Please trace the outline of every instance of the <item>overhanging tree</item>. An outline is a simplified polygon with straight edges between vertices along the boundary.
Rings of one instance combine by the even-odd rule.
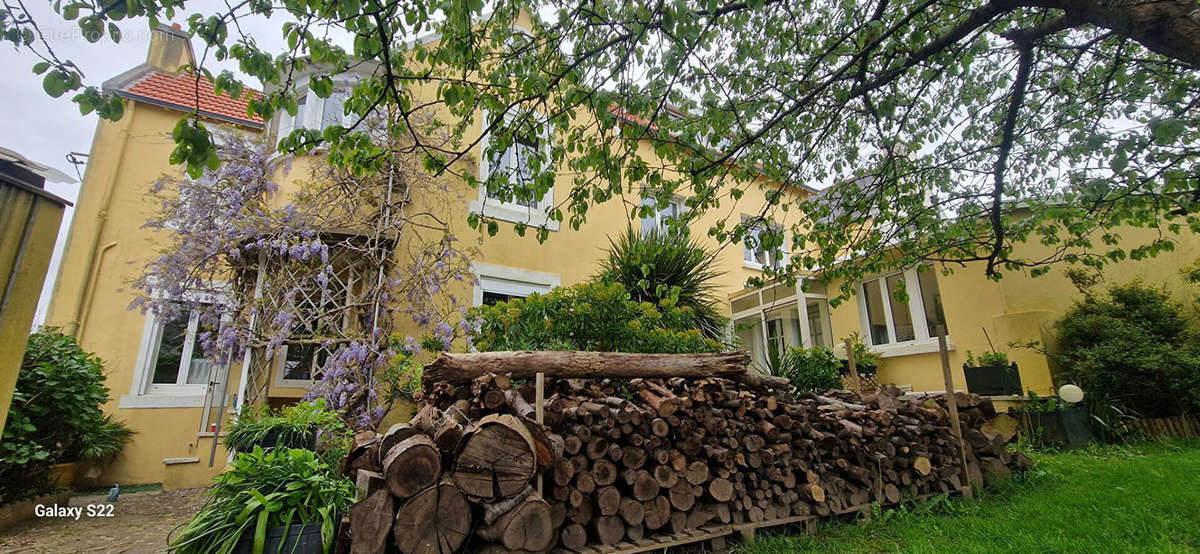
[[[554,129],[555,141],[532,162],[533,182],[510,183],[506,175],[491,175],[487,184],[502,199],[535,200],[549,189],[557,174],[570,174],[572,186],[545,210],[549,219],[580,226],[594,204],[622,200],[641,215],[641,196],[665,202],[678,191],[687,195],[692,215],[716,210],[725,215],[708,233],[733,245],[749,239],[771,249],[787,243],[792,262],[782,272],[823,266],[831,279],[924,261],[981,262],[989,277],[1027,267],[1037,274],[1062,261],[1099,265],[1129,256],[1144,257],[1172,247],[1171,233],[1196,229],[1200,42],[1200,6],[1193,0],[1111,2],[1103,0],[876,0],[858,3],[823,0],[724,0],[639,3],[416,1],[245,0],[219,12],[189,16],[189,29],[206,44],[206,59],[236,58],[243,73],[279,89],[251,103],[251,111],[266,117],[279,110],[296,111],[295,74],[311,63],[324,68],[309,78],[309,87],[327,97],[330,77],[362,58],[380,63],[375,76],[358,85],[344,107],[358,122],[323,132],[296,130],[280,147],[301,152],[321,141],[331,144],[330,162],[357,171],[378,171],[384,158],[359,127],[369,113],[385,106],[401,115],[388,122],[387,134],[405,139],[433,171],[452,173],[480,186],[468,163],[480,140],[467,128],[478,118],[491,136],[485,155],[495,155],[544,124]],[[4,36],[40,57],[34,68],[52,96],[74,91],[81,109],[119,118],[119,102],[86,84],[78,67],[56,56],[20,3],[5,3]],[[184,6],[171,0],[89,1],[55,3],[55,9],[100,41],[110,20],[170,18]],[[217,162],[203,125],[193,118],[182,124],[174,159],[194,172]],[[265,17],[280,18],[287,50],[269,53],[239,31],[239,20]],[[788,233],[771,231],[751,236],[750,229],[786,209],[805,214]],[[765,187],[773,204],[743,219],[736,204],[748,187]],[[1160,238],[1130,247],[1117,244],[1122,225],[1161,228]],[[788,187],[839,185],[814,200],[798,201]],[[212,76],[219,89],[237,94],[244,85],[231,73]],[[1036,256],[1013,249],[1021,241],[1042,242],[1047,248]],[[655,159],[647,159],[634,147],[639,139],[654,142]],[[470,221],[494,234],[499,222],[474,214]],[[335,45],[339,32],[352,46],[349,52]],[[449,136],[434,143],[410,137]],[[854,263],[834,263],[852,251]],[[413,40],[432,32],[438,41]]]

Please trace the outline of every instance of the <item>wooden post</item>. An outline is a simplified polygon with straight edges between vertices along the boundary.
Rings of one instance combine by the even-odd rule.
[[[542,372],[538,372],[535,377],[535,415],[537,424],[544,424],[544,405],[545,401],[544,394],[544,390],[545,374]],[[543,482],[541,472],[537,473],[537,491],[540,497],[543,492]]]
[[[968,478],[966,450],[961,428],[957,404],[957,400],[949,361],[947,340],[944,326],[939,325],[937,329],[939,350],[945,385],[948,410],[953,434],[958,444],[960,456],[962,482],[966,485],[963,491],[965,497],[972,498],[973,494],[971,488],[972,484]]]
[[[848,366],[852,381],[852,390],[857,393],[861,394],[861,386],[855,360],[852,342],[851,338],[847,337],[845,340],[845,344],[848,360]]]

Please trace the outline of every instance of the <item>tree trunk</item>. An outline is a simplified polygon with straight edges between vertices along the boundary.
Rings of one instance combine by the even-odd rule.
[[[460,354],[442,353],[436,360],[425,368],[423,380],[426,384],[445,380],[451,383],[468,383],[476,377],[489,372],[510,374],[513,379],[532,378],[539,372],[550,378],[652,378],[728,376],[745,373],[749,356],[742,351],[695,354],[640,354],[604,352],[558,351],[513,351]]]

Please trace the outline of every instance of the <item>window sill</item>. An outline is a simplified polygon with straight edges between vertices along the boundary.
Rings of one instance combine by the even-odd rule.
[[[515,223],[523,223],[532,227],[544,227],[551,231],[558,231],[560,226],[558,221],[550,219],[542,209],[528,207],[512,203],[504,203],[493,201],[482,202],[478,200],[472,200],[469,205],[470,212],[493,218]]]
[[[743,268],[752,270],[757,271],[763,271],[765,267],[761,264],[752,262],[743,261]]]
[[[122,395],[119,400],[118,409],[163,408],[203,408],[205,398],[204,394],[198,395],[176,394],[147,394],[145,395]]]
[[[937,339],[925,339],[916,341],[909,341],[904,343],[875,346],[870,347],[871,352],[879,355],[884,358],[933,353],[939,352],[939,347]],[[956,348],[951,341],[947,340],[947,350],[952,351]]]

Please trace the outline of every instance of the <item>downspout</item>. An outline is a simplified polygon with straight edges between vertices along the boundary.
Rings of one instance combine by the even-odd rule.
[[[116,178],[120,173],[129,139],[129,131],[133,117],[132,109],[124,119],[121,131],[121,146],[117,156],[116,164],[109,177],[96,219],[96,227],[89,250],[88,259],[86,265],[85,280],[80,287],[75,302],[75,314],[73,320],[65,325],[64,333],[78,338],[82,332],[82,321],[84,317],[85,309],[90,303],[90,292],[94,292],[94,284],[102,257],[97,251],[100,245],[101,236],[106,225],[114,189],[116,185]],[[104,252],[116,245],[116,241],[103,247]]]

